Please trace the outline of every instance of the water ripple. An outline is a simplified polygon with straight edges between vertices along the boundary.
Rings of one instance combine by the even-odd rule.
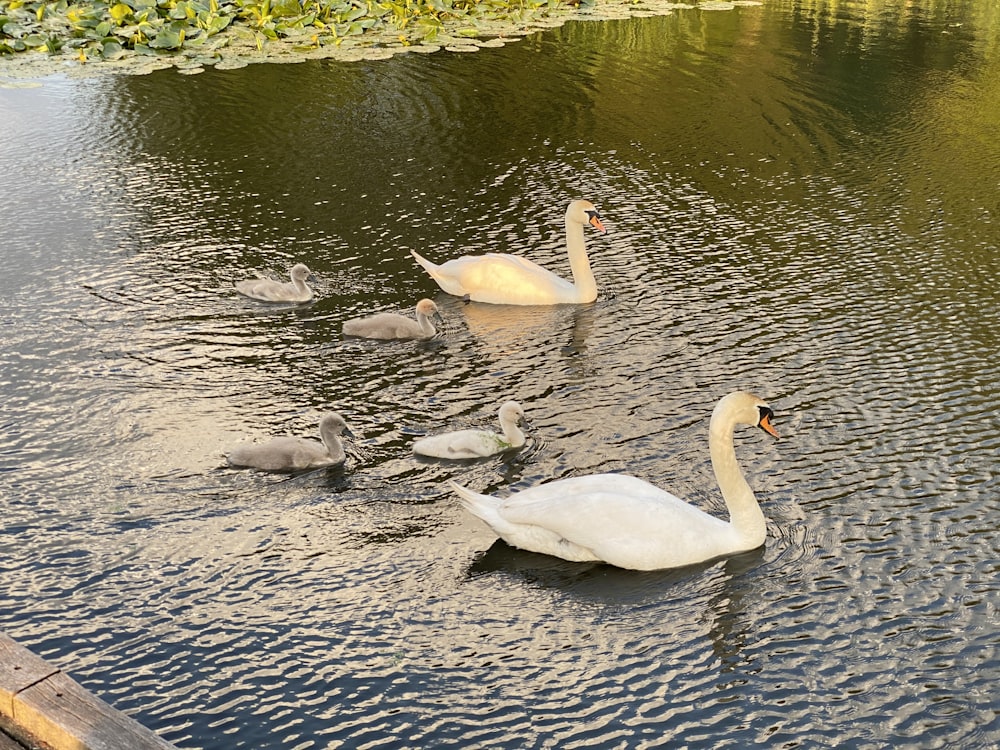
[[[995,743],[997,547],[991,522],[997,491],[996,247],[989,167],[996,159],[973,105],[992,78],[928,60],[957,60],[976,33],[896,9],[857,24],[858,3],[816,15],[776,3],[727,13],[690,12],[612,24],[577,24],[478,56],[401,58],[346,67],[327,63],[44,86],[18,99],[44,126],[13,116],[5,172],[37,175],[9,196],[8,271],[0,281],[0,318],[5,344],[0,478],[6,503],[0,553],[12,584],[3,590],[0,625],[181,747],[656,747],[666,745],[989,746]],[[707,421],[717,398],[735,388],[755,390],[774,407],[780,442],[753,431],[738,433],[736,451],[769,521],[766,547],[713,564],[651,574],[574,564],[509,548],[459,507],[444,483],[450,478],[499,494],[590,471],[624,471],[670,489],[713,514],[725,513],[707,455]],[[584,307],[499,309],[441,295],[407,255],[411,247],[435,259],[494,249],[514,251],[568,275],[561,215],[574,196],[596,201],[610,231],[587,239],[601,296]],[[222,454],[231,444],[283,434],[314,436],[320,413],[341,410],[355,431],[346,466],[289,477],[230,470]],[[410,447],[419,434],[494,423],[498,403],[517,397],[533,423],[526,448],[474,463],[417,460]],[[343,320],[371,310],[410,310],[422,295],[436,298],[446,323],[434,342],[364,342],[341,337]],[[309,305],[261,305],[236,295],[232,283],[258,272],[279,276],[306,258],[318,296]],[[929,50],[927,60],[900,64],[895,47]]]

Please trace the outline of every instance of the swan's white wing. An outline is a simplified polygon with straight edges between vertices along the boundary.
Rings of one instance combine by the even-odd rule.
[[[486,253],[484,257],[492,259],[495,262],[509,265],[513,268],[518,268],[527,273],[536,273],[541,272],[546,274],[551,273],[536,263],[522,256],[502,253]]]
[[[499,512],[506,522],[540,527],[554,533],[576,546],[591,550],[597,558],[618,566],[637,569],[654,569],[686,564],[713,557],[712,550],[706,551],[706,544],[714,547],[715,541],[729,536],[729,524],[640,479],[626,475],[604,474],[566,479],[532,488],[515,494],[502,503]]]
[[[444,263],[438,269],[440,273],[453,279],[463,291],[477,301],[490,302],[517,303],[521,300],[548,300],[555,294],[572,294],[575,289],[572,283],[558,276],[525,258],[504,254],[489,253],[482,256],[467,256]]]

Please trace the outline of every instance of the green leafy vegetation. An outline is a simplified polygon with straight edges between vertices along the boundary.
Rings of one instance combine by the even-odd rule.
[[[161,55],[183,51],[209,54],[230,42],[235,32],[250,40],[261,50],[271,41],[286,40],[303,49],[340,44],[346,39],[374,32],[393,35],[400,45],[433,42],[447,23],[457,36],[478,37],[481,21],[524,20],[558,7],[580,5],[577,0],[353,0],[0,0],[0,56],[30,51],[69,54],[81,61],[117,60],[127,55]]]

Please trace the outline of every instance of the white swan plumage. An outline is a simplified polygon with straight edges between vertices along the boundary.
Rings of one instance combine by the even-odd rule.
[[[625,569],[648,570],[681,567],[761,547],[766,537],[766,520],[737,463],[733,439],[736,425],[755,425],[778,437],[771,423],[773,412],[762,400],[746,392],[734,392],[721,399],[713,412],[709,429],[709,447],[714,471],[730,514],[729,522],[708,514],[669,493],[635,477],[615,473],[574,477],[533,487],[503,499],[481,494],[451,482],[464,507],[483,521],[511,546],[575,561],[602,561]]]
[[[430,299],[421,299],[416,306],[416,320],[397,313],[385,312],[362,318],[348,320],[343,323],[343,335],[386,340],[399,339],[429,339],[436,335],[437,331],[431,320],[432,316],[441,319],[437,305]]]
[[[318,425],[322,443],[299,437],[279,437],[262,444],[235,447],[226,456],[230,465],[239,468],[250,468],[275,472],[291,472],[328,466],[335,466],[345,462],[346,456],[340,437],[344,433],[351,434],[345,421],[338,413],[330,413],[323,416]]]
[[[597,299],[597,288],[585,246],[584,227],[590,225],[603,234],[607,232],[593,203],[585,200],[574,200],[568,207],[565,217],[567,253],[569,257],[573,281],[567,281],[524,257],[508,254],[488,253],[481,256],[465,256],[437,265],[411,250],[412,256],[430,275],[446,293],[474,301],[497,304],[526,305],[540,305],[590,303]]]
[[[311,273],[305,264],[297,263],[290,270],[291,282],[282,282],[271,279],[260,278],[236,282],[235,287],[238,292],[246,296],[260,301],[277,302],[309,302],[313,297],[313,292],[306,282]]]
[[[416,441],[412,447],[415,454],[436,458],[453,459],[465,459],[487,457],[504,451],[523,446],[526,438],[519,425],[524,418],[524,411],[520,404],[515,401],[507,401],[499,408],[498,415],[503,435],[487,430],[466,429],[429,436]]]

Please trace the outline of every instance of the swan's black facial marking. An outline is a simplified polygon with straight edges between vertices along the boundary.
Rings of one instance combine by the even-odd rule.
[[[603,234],[607,231],[602,222],[599,213],[595,210],[587,210],[586,214],[588,217],[588,223]]]
[[[766,432],[776,438],[780,437],[772,425],[771,421],[774,417],[773,411],[769,407],[762,405],[758,405],[759,417],[757,425]]]

